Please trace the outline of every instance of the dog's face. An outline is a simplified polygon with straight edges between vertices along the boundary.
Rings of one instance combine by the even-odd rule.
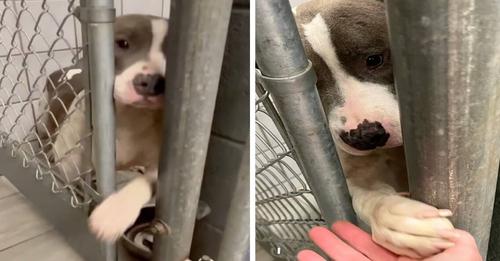
[[[115,27],[115,69],[116,73],[114,91],[114,97],[116,102],[141,108],[160,109],[163,103],[163,97],[165,85],[165,81],[166,59],[162,51],[162,46],[168,27],[167,20],[159,17],[140,15],[124,15],[116,18]]]
[[[401,131],[398,105],[393,82],[392,68],[384,6],[382,2],[374,0],[331,0],[327,1],[310,1],[300,6],[295,10],[297,21],[308,56],[312,62],[318,78],[317,86],[328,118],[331,131],[337,146],[350,154],[362,155],[379,148],[388,148],[402,145]]]

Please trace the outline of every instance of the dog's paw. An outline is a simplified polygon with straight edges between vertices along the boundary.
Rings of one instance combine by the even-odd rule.
[[[433,255],[453,246],[454,245],[449,239],[455,236],[454,227],[447,218],[452,215],[451,211],[436,208],[418,201],[413,200],[400,196],[392,195],[381,198],[374,207],[370,222],[373,240],[384,247],[398,254],[408,256],[414,258],[423,258]]]
[[[127,197],[127,195],[116,193],[106,198],[101,204],[96,207],[89,218],[89,229],[95,234],[98,239],[109,242],[114,242],[121,236],[130,225],[132,225],[137,218],[140,212],[142,206],[133,202],[135,201]]]

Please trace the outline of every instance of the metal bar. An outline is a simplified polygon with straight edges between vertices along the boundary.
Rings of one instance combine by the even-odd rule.
[[[292,76],[300,73],[304,71],[309,63],[302,45],[291,9],[289,1],[282,0],[276,1],[262,1],[260,0],[256,2],[256,14],[258,18],[255,22],[256,24],[256,58],[259,68],[265,75],[279,78]],[[270,17],[265,16],[270,15]]]
[[[247,142],[243,154],[237,181],[230,207],[222,241],[217,260],[220,261],[240,261],[249,260],[250,234],[249,235],[250,219],[250,204],[249,200],[250,196],[249,163],[249,143]]]
[[[87,225],[87,217],[85,211],[82,209],[72,207],[70,201],[71,194],[65,191],[62,193],[57,193],[52,192],[53,180],[49,175],[40,180],[35,180],[35,174],[37,171],[36,163],[23,168],[23,153],[17,153],[15,158],[11,157],[12,146],[8,145],[4,147],[0,147],[0,172],[26,197],[43,217],[51,223],[64,238],[67,243],[83,258],[87,260],[103,261],[105,260],[100,251],[92,251],[99,248],[99,243],[92,234],[89,233]]]
[[[82,54],[82,58],[83,62],[82,63],[85,80],[85,85],[83,91],[90,93],[90,86],[89,63],[88,40],[88,29],[86,23],[81,23]],[[84,152],[82,160],[82,164],[90,164],[92,161],[92,139],[85,139],[82,143],[83,147],[87,148]],[[92,128],[92,119],[91,110],[85,110],[85,125],[84,127],[85,131],[90,131]],[[90,95],[85,95],[85,108],[91,108],[91,100]],[[92,184],[92,177],[90,174],[83,178],[85,183]],[[80,8],[87,8],[87,0],[80,0]],[[84,202],[92,198],[88,193],[84,193]],[[86,206],[86,211],[90,213],[90,206]],[[83,166],[83,169],[91,169],[87,166]]]
[[[164,139],[160,161],[156,211],[158,219],[168,224],[170,228],[170,233],[155,236],[153,260],[163,260],[180,261],[189,256],[205,161],[223,57],[231,10],[232,0],[192,1],[176,0],[171,2],[171,15],[169,36],[164,50],[167,55],[167,67],[164,126]]]
[[[305,55],[291,10],[289,2],[285,0],[274,1],[258,0],[256,4],[256,15],[260,18],[256,20],[256,60],[261,72],[260,81],[271,94],[297,155],[299,163],[302,165],[306,179],[314,192],[323,215],[328,222],[332,222],[336,220],[347,220],[356,223],[356,218],[352,206],[351,201],[332,137],[328,127],[326,117],[315,85],[316,79],[312,68]]]
[[[500,179],[497,179],[496,191],[495,195],[494,204],[494,208],[492,216],[492,222],[490,232],[490,237],[488,245],[487,261],[493,261],[500,260],[500,203]],[[499,174],[500,176],[500,169]]]
[[[115,13],[113,0],[86,0],[86,7],[82,8],[80,12],[80,19],[86,22],[88,46],[88,64],[91,93],[91,111],[96,113],[91,113],[93,130],[92,141],[92,154],[97,180],[97,185],[98,191],[103,198],[109,196],[115,189],[115,135],[113,90],[115,73],[114,60],[114,31],[113,26]],[[114,244],[103,244],[103,249],[107,261],[116,260],[116,248]]]
[[[438,207],[451,209],[454,214],[451,220],[456,227],[469,231],[475,238],[484,259],[486,255],[500,154],[500,137],[498,129],[500,122],[500,62],[500,32],[498,28],[500,21],[500,0],[481,1],[472,0],[437,1],[433,0],[407,1],[387,0],[387,4],[395,78],[402,118],[402,125],[411,195],[416,199]]]

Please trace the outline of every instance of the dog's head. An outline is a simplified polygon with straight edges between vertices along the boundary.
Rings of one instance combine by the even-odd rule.
[[[162,50],[163,43],[168,27],[167,20],[159,17],[143,15],[125,15],[116,18],[115,25],[115,75],[114,98],[117,103],[143,108],[158,109],[162,107],[165,84],[166,58]]]
[[[398,104],[394,86],[387,28],[385,14],[384,5],[381,1],[373,0],[330,0],[326,1],[314,0],[303,4],[294,10],[297,22],[307,54],[313,65],[318,77],[317,87],[328,118],[331,131],[337,146],[350,154],[362,155],[379,148],[388,148],[402,145],[402,139]]]

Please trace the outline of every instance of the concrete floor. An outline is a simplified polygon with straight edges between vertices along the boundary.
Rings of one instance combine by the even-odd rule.
[[[30,204],[4,177],[0,176],[0,260],[25,261],[83,261],[73,249],[68,246],[64,240],[33,208]]]
[[[63,237],[40,215],[26,198],[4,177],[0,175],[0,261],[86,261],[65,242]],[[139,261],[138,259],[131,256],[128,253],[120,244],[118,247],[118,261]]]
[[[255,255],[256,261],[273,261],[274,259],[257,241],[255,245],[256,247],[256,257]]]

